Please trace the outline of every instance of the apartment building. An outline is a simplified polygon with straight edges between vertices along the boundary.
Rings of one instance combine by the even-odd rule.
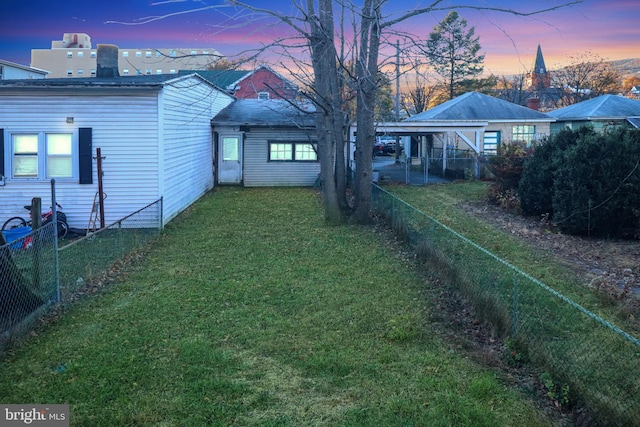
[[[134,75],[177,74],[180,69],[205,69],[224,57],[214,48],[118,48],[118,69],[121,76]],[[31,67],[45,69],[50,72],[47,78],[95,77],[97,66],[97,49],[92,47],[90,36],[84,33],[65,33],[62,40],[54,40],[50,49],[31,49]]]

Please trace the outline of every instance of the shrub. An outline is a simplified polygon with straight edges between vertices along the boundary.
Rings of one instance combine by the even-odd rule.
[[[568,146],[564,153],[562,164],[558,165],[553,175],[553,219],[563,232],[574,234],[593,235],[608,237],[633,237],[640,229],[640,131],[620,128],[604,134],[599,134],[594,132],[582,133],[575,144]]]
[[[489,158],[487,167],[494,177],[494,181],[487,195],[489,201],[504,208],[519,212],[520,204],[517,195],[518,184],[521,178],[523,167],[525,160],[530,154],[531,150],[518,143],[513,143],[499,147],[497,155]]]
[[[554,175],[557,168],[564,163],[564,152],[567,148],[575,145],[579,139],[587,135],[596,134],[592,127],[583,127],[575,131],[568,129],[563,130],[534,148],[533,153],[525,161],[520,182],[518,188],[522,212],[526,215],[553,215],[552,190]]]

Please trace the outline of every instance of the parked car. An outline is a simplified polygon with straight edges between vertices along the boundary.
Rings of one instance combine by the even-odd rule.
[[[391,155],[396,153],[396,144],[395,137],[385,136],[377,137],[373,147],[373,155]],[[403,145],[400,145],[400,154],[403,150]]]

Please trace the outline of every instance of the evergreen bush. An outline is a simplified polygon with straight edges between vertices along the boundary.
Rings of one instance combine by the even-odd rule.
[[[576,131],[576,143],[568,145],[563,152],[562,161],[553,171],[552,197],[553,220],[565,233],[609,237],[639,237],[640,229],[640,130],[618,128],[602,134],[591,131]]]
[[[521,178],[518,186],[518,190],[523,214],[531,216],[538,215],[553,215],[552,189],[555,171],[558,167],[564,163],[564,151],[569,147],[575,145],[580,138],[595,133],[592,127],[583,127],[575,131],[567,128],[535,147],[532,155],[527,158],[524,164]]]

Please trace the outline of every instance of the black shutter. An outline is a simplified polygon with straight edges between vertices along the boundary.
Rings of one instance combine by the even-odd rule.
[[[79,128],[79,184],[92,184],[93,182],[92,166],[93,162],[92,155],[92,128]]]
[[[4,176],[5,168],[4,144],[4,129],[0,129],[0,176]]]

